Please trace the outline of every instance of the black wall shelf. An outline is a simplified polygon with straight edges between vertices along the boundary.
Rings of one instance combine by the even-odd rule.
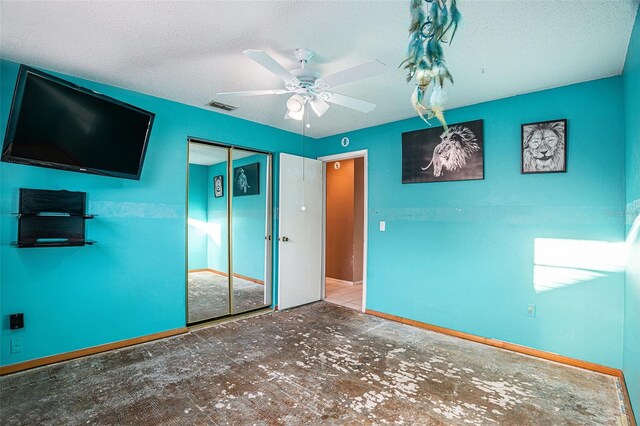
[[[50,212],[48,213],[44,212],[39,213],[14,213],[12,214],[21,217],[37,216],[60,217],[81,217],[87,220],[95,218],[98,215],[91,215],[89,214],[81,215],[62,213],[56,213]]]
[[[57,191],[21,188],[19,212],[17,216],[19,221],[18,232],[18,241],[12,245],[22,248],[77,246],[92,245],[96,242],[85,240],[85,221],[96,216],[86,214],[86,192]]]

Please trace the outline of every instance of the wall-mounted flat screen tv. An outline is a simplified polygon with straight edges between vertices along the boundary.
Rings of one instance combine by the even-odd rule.
[[[32,68],[22,65],[19,71],[2,152],[2,161],[139,180],[155,114],[87,89]]]

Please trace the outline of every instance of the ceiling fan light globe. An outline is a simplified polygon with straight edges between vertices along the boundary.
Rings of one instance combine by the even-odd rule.
[[[293,111],[289,110],[288,115],[290,118],[295,120],[300,121],[303,119],[304,114],[304,110],[302,108],[302,110],[295,112],[291,112]]]
[[[286,103],[287,109],[288,109],[290,114],[293,113],[303,112],[305,101],[304,97],[298,94],[297,94],[289,98]]]

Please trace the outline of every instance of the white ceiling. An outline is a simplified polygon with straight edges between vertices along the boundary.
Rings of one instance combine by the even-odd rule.
[[[190,142],[189,145],[189,164],[209,166],[221,163],[227,161],[227,149],[212,145],[207,144]],[[232,154],[232,159],[237,160],[248,157],[253,155],[257,155],[257,153],[238,149],[233,149]]]
[[[48,2],[0,0],[0,57],[53,70],[201,107],[213,99],[236,105],[238,109],[228,114],[299,133],[303,130],[300,122],[284,119],[286,95],[239,98],[215,97],[216,92],[276,88],[283,87],[280,80],[240,53],[245,49],[261,49],[270,53],[289,69],[298,66],[291,56],[293,49],[305,46],[316,51],[318,57],[310,66],[325,75],[376,58],[390,66],[387,74],[340,87],[336,92],[374,102],[379,106],[368,115],[334,105],[320,120],[312,115],[308,136],[321,137],[415,116],[408,102],[414,84],[405,84],[405,72],[397,68],[405,53],[409,20],[408,0],[394,1],[206,1],[202,2],[64,1]],[[464,20],[451,47],[445,47],[445,56],[456,83],[448,88],[450,108],[618,74],[622,71],[638,0],[533,1],[529,0],[491,1],[459,0]]]

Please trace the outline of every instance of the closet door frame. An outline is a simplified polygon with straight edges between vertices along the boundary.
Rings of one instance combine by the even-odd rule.
[[[270,308],[266,301],[270,299],[270,305],[273,306],[273,297],[272,283],[273,267],[272,263],[273,255],[272,237],[273,223],[272,217],[273,195],[273,153],[266,151],[248,147],[227,144],[189,136],[187,140],[186,156],[187,160],[186,169],[185,220],[185,324],[191,326],[253,311]],[[227,265],[228,273],[227,279],[229,311],[227,315],[220,316],[189,323],[189,308],[188,297],[189,293],[188,276],[188,223],[189,159],[189,143],[194,143],[227,149],[227,175],[225,189],[227,195],[227,239],[228,261]],[[233,267],[233,223],[232,219],[233,213],[233,153],[234,149],[266,155],[267,168],[266,172],[265,241],[265,250],[264,267],[265,271],[264,282],[264,294],[265,306],[263,307],[234,314],[235,306],[233,283],[234,272]]]

